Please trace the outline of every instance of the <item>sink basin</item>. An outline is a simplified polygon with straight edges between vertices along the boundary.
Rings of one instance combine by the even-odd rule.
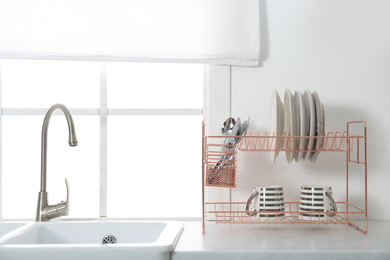
[[[4,235],[8,233],[25,225],[27,223],[17,222],[0,222],[0,238]]]
[[[56,222],[39,222],[16,230],[0,240],[0,259],[5,260],[10,259],[14,260],[25,259],[65,259],[69,260],[76,259],[95,259],[93,260],[106,259],[169,259],[183,228],[182,222],[174,221],[73,221],[67,222],[63,221]],[[116,238],[116,244],[103,244],[102,241],[107,236]]]

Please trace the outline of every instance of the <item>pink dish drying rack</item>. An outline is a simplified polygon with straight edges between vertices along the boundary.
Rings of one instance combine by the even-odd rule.
[[[238,136],[242,140],[231,149],[221,149],[227,146],[222,143],[226,136],[205,136],[205,123],[203,125],[202,158],[202,201],[203,205],[202,220],[203,224],[202,231],[205,235],[205,224],[206,214],[213,216],[215,223],[234,224],[343,224],[351,226],[365,234],[368,233],[367,205],[367,121],[353,121],[347,123],[346,131],[340,132],[327,132],[322,136],[308,137],[283,135],[267,134],[263,135],[260,133],[256,135],[249,133],[244,136]],[[205,186],[235,188],[237,175],[237,151],[251,151],[318,152],[340,152],[346,154],[346,201],[336,202],[338,209],[337,213],[325,211],[326,217],[317,217],[325,212],[306,212],[299,211],[299,202],[285,202],[285,211],[280,213],[284,217],[274,217],[276,212],[262,212],[262,214],[250,214],[255,212],[245,210],[246,202],[205,202]],[[364,196],[363,206],[358,207],[349,202],[349,185],[350,163],[363,166]],[[313,149],[307,150],[301,149],[303,142],[312,142],[316,142]],[[351,126],[358,127],[361,134],[357,135],[350,134]],[[362,228],[357,223],[357,219],[363,219],[365,224]],[[276,149],[275,143],[277,139],[281,140],[280,149]],[[303,214],[310,217],[302,218]]]

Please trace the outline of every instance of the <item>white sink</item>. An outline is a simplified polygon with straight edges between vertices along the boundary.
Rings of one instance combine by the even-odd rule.
[[[0,222],[0,238],[4,235],[12,231],[25,225],[27,223],[19,222]]]
[[[108,259],[162,259],[166,260],[170,258],[170,254],[174,249],[183,228],[183,223],[175,221],[73,221],[67,222],[63,221],[56,222],[42,222],[36,223],[19,228],[0,239],[0,259],[3,260],[35,259],[39,260],[48,259],[65,259],[69,260],[80,259],[95,259],[93,260]],[[102,244],[102,240],[106,235],[112,235],[117,239],[117,244]]]

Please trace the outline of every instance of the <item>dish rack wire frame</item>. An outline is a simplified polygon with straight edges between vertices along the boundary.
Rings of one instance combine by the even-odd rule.
[[[367,197],[367,125],[366,121],[352,121],[347,123],[347,128],[345,132],[327,133],[320,137],[304,137],[283,135],[283,136],[252,134],[241,136],[241,141],[234,150],[234,156],[229,158],[227,165],[216,167],[216,163],[221,162],[218,158],[225,158],[223,153],[219,154],[215,152],[215,147],[222,148],[224,144],[217,144],[209,143],[209,139],[217,139],[224,140],[227,136],[205,136],[205,123],[203,122],[202,132],[202,233],[205,234],[205,214],[214,214],[215,218],[215,223],[246,224],[346,224],[365,234],[368,232]],[[278,212],[278,215],[271,211],[265,211],[260,214],[254,214],[254,211],[245,211],[246,202],[205,202],[205,186],[228,187],[235,187],[236,171],[236,150],[247,151],[299,151],[314,152],[318,151],[339,152],[346,152],[346,202],[336,202],[339,210],[336,212],[305,212],[299,211],[299,202],[285,202],[285,212]],[[351,163],[364,166],[364,209],[358,207],[349,203],[349,176]],[[306,138],[308,142],[315,141],[316,145],[310,150],[291,149],[293,140],[297,140],[298,149]],[[209,177],[215,178],[217,170],[221,169],[221,175],[231,175],[228,179],[232,183],[220,182],[210,182]],[[350,135],[350,125],[359,125],[363,127],[363,135]],[[365,226],[361,227],[356,224],[355,217],[359,218],[359,216],[363,216],[365,221]],[[276,149],[274,143],[278,139],[283,141],[280,149]],[[206,210],[206,205],[213,208],[210,210]],[[217,178],[223,178],[223,176],[217,176]],[[323,141],[319,142],[321,138]]]

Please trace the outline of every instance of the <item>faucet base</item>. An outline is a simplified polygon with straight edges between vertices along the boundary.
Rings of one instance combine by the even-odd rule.
[[[57,204],[53,205],[48,205],[48,193],[46,192],[39,192],[38,199],[38,204],[37,209],[36,220],[37,222],[48,221],[51,219],[56,218],[63,216],[65,216],[69,214],[69,205],[68,198],[65,202],[61,202]],[[67,189],[68,191],[68,182],[66,178]]]
[[[36,221],[39,222],[43,221],[47,221],[49,219],[46,219],[43,213],[44,213],[46,206],[47,208],[48,202],[48,198],[47,200],[48,195],[47,192],[39,192],[38,197],[38,203],[36,217]]]

